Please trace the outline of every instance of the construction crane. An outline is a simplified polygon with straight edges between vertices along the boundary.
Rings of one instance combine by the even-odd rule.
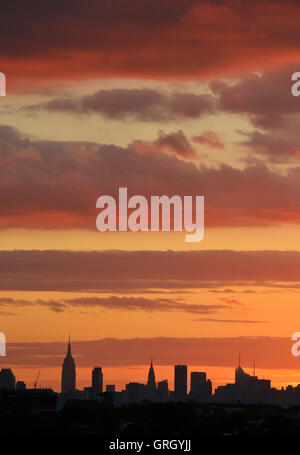
[[[38,388],[37,387],[39,377],[40,373],[40,370],[39,370],[35,381],[34,384],[34,389]]]

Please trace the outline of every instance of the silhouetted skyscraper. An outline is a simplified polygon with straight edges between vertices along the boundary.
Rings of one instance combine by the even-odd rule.
[[[193,393],[198,392],[198,391],[201,386],[202,385],[206,383],[206,373],[204,372],[191,372],[191,383],[190,387],[191,393]]]
[[[71,350],[70,337],[69,340],[67,354],[64,360],[62,368],[62,378],[61,389],[62,393],[70,392],[74,392],[76,389],[76,366],[73,358],[71,354]]]
[[[176,365],[174,369],[175,377],[174,384],[175,400],[179,401],[183,401],[186,399],[187,391],[187,366],[185,365]]]
[[[239,359],[238,366],[235,370],[235,382],[232,384],[229,383],[224,386],[220,386],[215,389],[215,401],[222,402],[259,403],[269,403],[271,399],[272,393],[271,385],[271,381],[269,380],[260,379],[256,376],[252,376],[244,371],[240,363],[240,354]]]
[[[147,389],[150,391],[154,391],[156,390],[156,386],[155,375],[152,360],[151,358],[151,363],[148,374]]]
[[[11,369],[2,369],[0,372],[0,389],[12,390],[15,389],[15,384],[16,382],[15,377]]]
[[[102,393],[103,389],[103,377],[102,368],[100,367],[95,367],[92,372],[92,386],[97,394],[100,393]]]
[[[164,380],[159,382],[158,381],[157,387],[159,399],[160,402],[167,402],[169,397],[168,382],[168,380]]]
[[[136,383],[128,383],[126,385],[127,399],[129,403],[138,403],[142,402],[145,397],[145,386],[144,384]]]
[[[212,385],[210,380],[207,380],[205,372],[191,372],[191,381],[190,396],[194,401],[198,401],[198,402],[202,401],[205,402],[210,401],[212,393]]]

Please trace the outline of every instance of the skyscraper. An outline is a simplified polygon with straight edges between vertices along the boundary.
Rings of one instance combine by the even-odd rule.
[[[145,385],[140,383],[134,383],[133,382],[126,384],[127,400],[128,403],[138,403],[142,402],[145,398]]]
[[[61,389],[62,393],[70,392],[74,392],[76,389],[76,366],[73,358],[71,354],[71,350],[70,337],[69,340],[67,354],[64,360],[62,367],[62,376]]]
[[[0,372],[0,389],[12,390],[15,389],[15,384],[16,382],[15,377],[11,369],[2,369]]]
[[[191,379],[190,398],[191,398],[195,401],[201,402],[199,401],[201,401],[205,402],[210,401],[212,393],[212,384],[210,380],[207,380],[205,372],[191,372]]]
[[[190,390],[192,394],[197,393],[203,384],[206,384],[206,373],[204,372],[191,372],[191,386]]]
[[[155,375],[152,360],[151,358],[151,363],[148,374],[147,389],[149,391],[154,391],[156,390],[156,386]]]
[[[103,377],[102,368],[100,367],[94,367],[93,371],[92,372],[92,386],[95,391],[97,394],[102,393],[103,389]]]
[[[164,380],[159,382],[158,382],[157,386],[159,401],[162,402],[167,402],[169,398],[168,381],[169,380]]]
[[[183,401],[186,399],[187,391],[187,366],[185,365],[176,365],[174,369],[175,376],[174,380],[175,390],[174,389],[175,395],[175,400],[179,401]]]

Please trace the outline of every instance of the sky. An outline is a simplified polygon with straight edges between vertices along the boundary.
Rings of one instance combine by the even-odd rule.
[[[257,375],[271,379],[274,387],[300,383],[300,359],[291,355],[292,333],[299,331],[300,253],[300,135],[300,98],[291,96],[291,75],[300,69],[299,4],[295,1],[189,0],[91,0],[88,5],[79,0],[11,1],[0,6],[0,71],[6,74],[7,94],[0,101],[0,329],[7,337],[7,356],[0,358],[0,367],[11,367],[17,378],[32,385],[40,368],[39,384],[60,390],[60,371],[70,332],[79,388],[90,385],[92,367],[103,366],[104,384],[115,384],[119,390],[130,380],[146,381],[151,356],[158,381],[167,378],[173,388],[173,364],[187,363],[190,371],[206,371],[214,386],[233,381],[239,351],[244,369],[252,373],[254,355]],[[205,234],[203,242],[187,243],[183,232],[98,232],[96,228],[96,199],[102,195],[117,195],[119,187],[128,187],[128,195],[205,195]]]

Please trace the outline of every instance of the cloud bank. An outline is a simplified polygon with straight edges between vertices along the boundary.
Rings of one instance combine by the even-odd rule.
[[[138,290],[155,289],[169,290],[206,288],[213,289],[237,285],[246,286],[267,286],[297,289],[299,285],[300,269],[300,252],[260,251],[237,251],[223,250],[178,252],[174,251],[121,251],[85,252],[55,251],[0,251],[0,290],[68,291],[121,293]],[[222,303],[239,307],[241,301],[234,299],[228,299]],[[180,304],[169,301],[169,305],[180,308]],[[137,304],[137,300],[131,300],[131,305]],[[103,305],[110,302],[101,300]],[[150,304],[145,301],[144,305]],[[118,304],[117,299],[114,304]]]

